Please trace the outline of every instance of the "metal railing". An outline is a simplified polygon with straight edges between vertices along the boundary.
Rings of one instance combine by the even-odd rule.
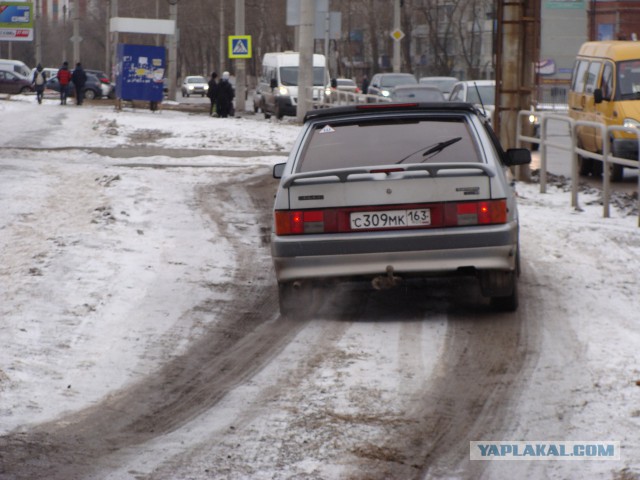
[[[611,178],[610,171],[610,166],[614,164],[636,168],[640,165],[640,129],[617,126],[607,126],[601,123],[586,121],[577,121],[567,116],[550,113],[544,113],[533,111],[519,111],[515,145],[521,147],[523,142],[540,145],[540,193],[546,193],[547,162],[547,146],[571,152],[571,207],[579,208],[578,198],[579,184],[579,171],[580,157],[603,162],[603,217],[610,217]],[[613,132],[624,132],[628,134],[635,135],[638,141],[638,159],[634,160],[614,156],[610,150],[610,142],[603,141],[602,153],[593,152],[577,147],[577,131],[578,127],[589,127],[599,131],[602,139],[608,139],[613,137]],[[549,134],[548,124],[551,120],[566,123],[569,127],[570,146],[552,140]],[[528,118],[532,115],[539,116],[540,122],[539,137],[523,135],[523,117]],[[640,175],[639,173],[637,189],[639,214],[638,219],[638,226],[640,226]]]

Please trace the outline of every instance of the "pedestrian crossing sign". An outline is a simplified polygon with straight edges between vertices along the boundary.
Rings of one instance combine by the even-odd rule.
[[[252,58],[252,54],[251,35],[237,35],[228,37],[228,42],[229,58]]]

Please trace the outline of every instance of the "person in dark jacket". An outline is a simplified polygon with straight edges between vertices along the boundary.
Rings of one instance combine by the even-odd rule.
[[[213,72],[211,75],[211,79],[208,83],[208,90],[207,95],[210,100],[210,116],[213,116],[216,111],[217,95],[218,85],[216,80],[217,78],[217,73]]]
[[[45,88],[46,81],[46,77],[45,73],[41,64],[38,64],[35,71],[33,75],[32,82],[37,96],[37,100],[40,105],[42,103],[43,95]]]
[[[367,94],[368,92],[369,83],[369,79],[366,73],[363,75],[362,84],[362,92],[363,94]]]
[[[75,87],[76,95],[76,105],[82,105],[84,97],[84,89],[87,79],[87,75],[79,61],[76,65],[71,77],[71,79]]]
[[[57,78],[59,83],[60,91],[60,104],[62,105],[66,104],[68,93],[69,84],[71,80],[71,73],[69,70],[67,61],[64,61],[62,67],[58,70],[57,74]]]
[[[218,85],[217,94],[218,116],[222,118],[227,118],[231,112],[233,99],[235,95],[233,87],[229,81],[230,75],[226,70],[222,75],[222,78]]]

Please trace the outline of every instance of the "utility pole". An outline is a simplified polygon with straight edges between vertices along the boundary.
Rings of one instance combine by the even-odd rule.
[[[179,34],[179,31],[177,27],[177,22],[178,8],[177,6],[178,0],[168,0],[169,4],[169,19],[175,22],[175,29],[174,34],[168,37],[169,42],[168,61],[168,81],[169,85],[168,90],[168,98],[173,101],[176,101],[177,85],[177,38]]]
[[[245,108],[246,80],[246,64],[245,59],[235,59],[236,71],[236,112],[244,112]],[[235,27],[236,35],[244,35],[245,23],[245,0],[236,0],[235,7]]]
[[[119,34],[117,31],[113,32],[110,31],[110,25],[109,30],[110,37],[107,43],[109,49],[107,53],[107,57],[109,64],[108,72],[111,76],[111,80],[115,80],[115,67],[117,63],[117,47],[119,40]],[[114,18],[118,17],[118,0],[110,0],[110,18]]]
[[[401,71],[401,44],[399,40],[395,40],[393,44],[393,72],[397,73]],[[400,6],[401,0],[394,0],[394,31],[400,31],[401,27],[401,10]]]
[[[80,20],[80,14],[78,0],[69,0],[72,6],[73,22],[73,35],[72,39],[73,45],[73,66],[80,61],[80,42],[83,40],[80,36],[80,30],[79,26]]]
[[[300,0],[301,9],[300,14],[299,37],[299,63],[298,86],[297,119],[301,124],[309,107],[309,101],[312,100],[313,72],[314,23],[315,19],[315,0]]]
[[[41,43],[42,39],[41,28],[42,25],[41,14],[40,0],[35,0],[35,33],[34,31],[35,38],[35,57],[36,65],[41,64],[42,60],[42,54]]]
[[[224,17],[224,4],[225,0],[219,0],[220,4],[219,6],[220,10],[219,21],[219,68],[219,74],[220,76],[225,69],[225,33],[224,24],[225,26]]]
[[[67,10],[67,6],[66,4],[62,6],[63,16],[63,50],[62,54],[63,58],[63,61],[67,61],[67,44],[68,40],[67,25],[67,16],[68,12]]]

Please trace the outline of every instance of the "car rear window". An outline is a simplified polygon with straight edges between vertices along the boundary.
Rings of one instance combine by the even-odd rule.
[[[308,137],[301,158],[296,167],[296,172],[306,172],[353,167],[417,163],[468,162],[479,163],[481,159],[468,124],[464,118],[456,117],[444,119],[381,119],[352,122],[332,122],[317,124]],[[441,144],[443,149],[436,149]],[[429,150],[433,151],[425,155]]]

